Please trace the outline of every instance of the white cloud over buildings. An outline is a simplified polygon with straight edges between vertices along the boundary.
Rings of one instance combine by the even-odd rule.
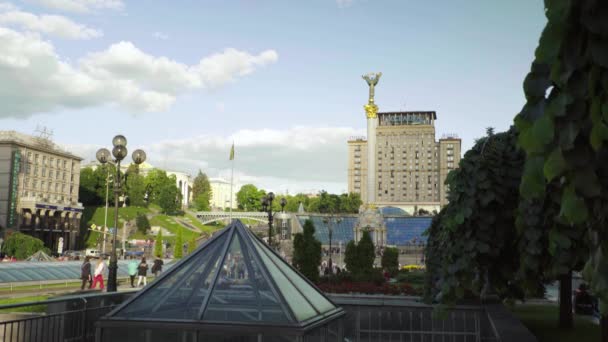
[[[276,62],[279,57],[274,50],[268,50],[256,55],[230,48],[201,59],[197,64],[187,65],[163,56],[153,56],[142,51],[130,42],[120,42],[112,45],[105,50],[88,54],[77,63],[71,63],[60,57],[51,41],[44,40],[36,33],[16,31],[10,28],[0,27],[0,98],[6,99],[0,112],[0,117],[24,118],[40,112],[49,112],[63,108],[82,108],[105,105],[116,105],[133,112],[150,112],[166,110],[182,92],[197,88],[208,89],[218,87],[253,72],[260,67]]]

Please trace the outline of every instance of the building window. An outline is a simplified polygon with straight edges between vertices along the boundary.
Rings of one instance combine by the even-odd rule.
[[[34,158],[36,165],[39,161],[39,154],[35,154],[35,156]]]
[[[63,162],[63,168],[66,169],[67,167],[67,162],[65,159]]]
[[[42,161],[43,165],[46,165],[47,161],[47,157],[45,156],[44,155]]]

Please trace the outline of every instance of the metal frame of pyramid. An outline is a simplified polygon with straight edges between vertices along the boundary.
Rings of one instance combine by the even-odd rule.
[[[107,332],[119,328],[170,329],[176,328],[202,332],[219,332],[266,333],[270,332],[302,335],[317,327],[329,324],[345,314],[344,310],[337,306],[299,272],[292,267],[258,237],[249,230],[238,220],[234,220],[229,225],[172,267],[147,286],[111,312],[98,323],[98,341],[110,340]],[[230,271],[240,267],[236,274]],[[227,261],[233,266],[228,267]]]

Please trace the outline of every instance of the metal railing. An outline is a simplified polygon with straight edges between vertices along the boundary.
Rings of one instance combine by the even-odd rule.
[[[73,296],[37,302],[32,302],[0,306],[0,313],[10,316],[30,316],[0,321],[0,342],[60,342],[95,341],[95,322],[125,300],[131,293],[119,293],[96,294]],[[9,313],[17,308],[32,307],[42,308],[43,312],[23,313]]]

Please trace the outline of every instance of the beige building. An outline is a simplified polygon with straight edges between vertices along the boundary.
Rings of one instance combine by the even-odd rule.
[[[380,207],[387,206],[399,207],[411,214],[420,209],[431,211],[438,210],[447,203],[447,190],[443,184],[448,172],[457,167],[460,157],[461,140],[453,135],[436,140],[435,127],[436,113],[432,111],[425,112],[394,112],[378,113],[378,124],[376,128],[376,147],[373,153],[376,168],[374,177],[375,205]],[[368,196],[366,186],[367,168],[367,142],[365,138],[354,138],[348,141],[349,152],[348,183],[349,192],[356,192],[361,194],[363,202],[367,203]]]
[[[36,237],[44,241],[45,245],[54,251],[74,249],[78,238],[83,207],[78,199],[81,158],[59,148],[49,140],[12,131],[0,131],[0,220],[1,234],[5,236],[11,232],[20,231]]]
[[[231,187],[230,182],[220,178],[210,178],[209,181],[212,193],[210,203],[211,209],[222,209],[230,207],[231,191]],[[235,210],[238,206],[236,194],[241,187],[234,184],[232,187],[232,208]]]

